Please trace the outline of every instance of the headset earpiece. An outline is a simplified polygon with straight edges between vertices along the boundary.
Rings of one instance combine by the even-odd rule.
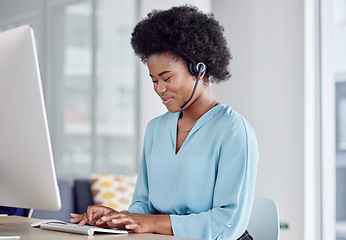
[[[204,63],[200,62],[196,64],[195,64],[192,62],[190,62],[189,65],[189,70],[192,75],[197,76],[200,74],[202,74],[206,71],[206,67]]]

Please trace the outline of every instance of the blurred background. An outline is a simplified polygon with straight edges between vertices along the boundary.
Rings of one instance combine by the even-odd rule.
[[[281,239],[341,240],[346,239],[346,158],[346,0],[241,0],[174,0],[168,1],[142,0],[0,0],[0,32],[25,24],[32,25],[35,33],[55,163],[58,178],[72,180],[79,177],[89,177],[91,173],[135,174],[140,160],[143,137],[146,125],[150,119],[167,111],[153,91],[147,69],[134,54],[130,44],[131,32],[136,23],[152,9],[166,9],[172,6],[187,3],[195,4],[203,11],[213,13],[223,26],[233,57],[231,64],[232,78],[226,83],[212,86],[213,92],[219,101],[232,107],[250,121],[257,134],[260,150],[260,161],[258,170],[256,196],[273,198],[278,204],[282,224]]]

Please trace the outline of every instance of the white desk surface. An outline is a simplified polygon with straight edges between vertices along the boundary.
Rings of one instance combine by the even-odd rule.
[[[185,238],[177,237],[155,234],[140,234],[132,233],[124,235],[106,234],[96,234],[92,236],[89,236],[77,234],[46,230],[31,227],[31,223],[39,220],[40,219],[22,217],[16,216],[0,216],[0,234],[16,235],[20,236],[19,240],[52,240],[81,239],[87,239],[106,240],[110,239],[115,240],[153,240],[157,239],[164,240],[191,240],[191,238]]]

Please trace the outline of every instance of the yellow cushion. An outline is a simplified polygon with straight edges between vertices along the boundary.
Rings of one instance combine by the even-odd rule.
[[[127,210],[131,202],[137,178],[137,175],[123,175],[101,174],[97,174],[93,173],[95,174],[91,174],[91,188],[93,196],[94,203],[97,205],[102,205],[110,207],[119,211],[123,210]]]

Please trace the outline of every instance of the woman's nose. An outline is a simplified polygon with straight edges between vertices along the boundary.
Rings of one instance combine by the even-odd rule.
[[[158,93],[162,93],[166,91],[166,87],[164,83],[161,81],[159,81],[156,87],[157,94]]]

